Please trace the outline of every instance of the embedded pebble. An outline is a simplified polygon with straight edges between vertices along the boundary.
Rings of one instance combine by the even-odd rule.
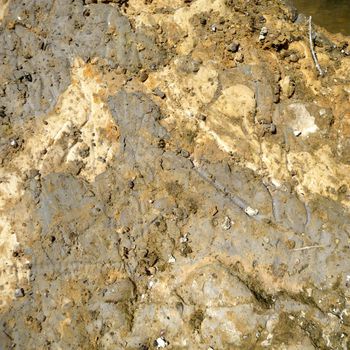
[[[224,220],[221,226],[223,228],[221,229],[228,230],[231,228],[231,224],[232,224],[231,220],[227,215],[224,219]]]
[[[16,298],[19,298],[24,297],[25,293],[23,288],[18,288],[16,289],[14,294]]]
[[[175,257],[171,255],[168,260],[168,263],[172,264],[176,262],[176,261]]]
[[[259,41],[263,41],[266,37],[268,33],[268,29],[266,27],[262,27],[262,28],[259,35]]]
[[[161,98],[162,99],[164,99],[166,96],[164,92],[157,87],[157,89],[156,87],[153,91],[153,94]]]
[[[155,340],[155,344],[154,344],[158,349],[167,347],[169,344],[167,340],[163,337],[160,337]]]
[[[141,82],[145,82],[148,78],[148,76],[147,72],[143,71],[140,75],[140,80]]]
[[[227,49],[229,52],[236,53],[239,49],[240,44],[238,42],[234,42],[230,44]]]
[[[191,155],[190,154],[187,150],[182,149],[180,153],[182,157],[187,158]]]
[[[259,213],[258,209],[254,209],[249,206],[245,208],[245,212],[247,215],[252,217],[253,216],[259,215],[257,214]]]
[[[16,140],[14,139],[13,139],[10,141],[10,145],[15,148],[18,147],[18,144]]]
[[[184,236],[180,237],[180,243],[184,243],[188,242],[188,238],[186,233]]]

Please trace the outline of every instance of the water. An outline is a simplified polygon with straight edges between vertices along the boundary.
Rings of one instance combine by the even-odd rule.
[[[314,22],[330,31],[334,33],[342,33],[350,36],[350,0],[293,0],[293,2],[299,11],[300,12],[312,17]]]

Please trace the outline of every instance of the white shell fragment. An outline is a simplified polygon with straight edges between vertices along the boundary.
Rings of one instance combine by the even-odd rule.
[[[180,238],[180,243],[186,243],[188,240],[187,234],[188,235],[187,233],[181,237]]]
[[[17,147],[18,145],[16,140],[12,139],[10,142],[10,145],[13,147]]]
[[[171,255],[168,260],[168,264],[169,262],[171,264],[176,262],[176,261],[175,257]]]
[[[256,209],[254,209],[248,206],[247,208],[246,206],[245,212],[247,215],[253,217],[251,216],[255,216],[258,215],[259,211]]]
[[[259,41],[263,41],[267,35],[268,33],[268,29],[265,27],[263,27],[260,32],[259,35]]]
[[[228,230],[231,228],[231,223],[232,225],[231,219],[227,216],[226,216],[221,226],[223,228],[221,229]]]
[[[156,339],[155,344],[156,342],[156,346],[159,350],[159,348],[164,348],[168,346],[170,344],[164,339],[166,338],[160,337]]]

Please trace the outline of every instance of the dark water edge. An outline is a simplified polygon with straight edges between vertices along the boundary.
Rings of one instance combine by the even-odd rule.
[[[341,33],[350,36],[350,0],[293,0],[289,1],[298,9],[298,11],[308,16],[312,16],[314,22],[319,25],[322,26],[332,33]]]

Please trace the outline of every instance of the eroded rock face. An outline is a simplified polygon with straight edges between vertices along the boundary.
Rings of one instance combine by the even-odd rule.
[[[187,1],[74,1],[70,3],[10,0],[0,11],[1,70],[0,111],[1,123],[0,216],[1,316],[0,343],[3,348],[34,349],[263,349],[349,349],[350,277],[350,165],[349,160],[350,62],[344,49],[347,39],[323,34],[330,44],[316,47],[321,66],[328,69],[325,77],[317,77],[309,51],[305,26],[291,9],[277,2],[205,0]]]

